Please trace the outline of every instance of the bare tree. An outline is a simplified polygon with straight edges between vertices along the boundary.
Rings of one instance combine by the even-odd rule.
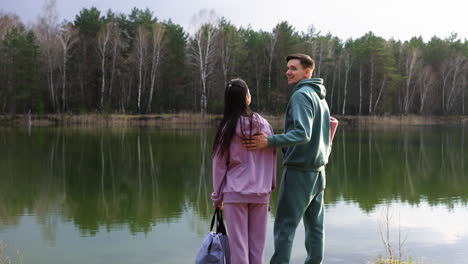
[[[121,35],[121,31],[118,25],[118,21],[114,18],[108,23],[112,23],[111,42],[112,51],[111,58],[112,63],[110,77],[109,91],[108,94],[110,99],[112,95],[116,65],[117,59],[119,57],[121,49],[124,45],[123,46],[124,42],[122,40]]]
[[[56,6],[56,0],[45,0],[42,13],[38,18],[37,24],[35,29],[37,37],[39,41],[42,54],[46,63],[47,81],[49,92],[49,94],[54,111],[58,110],[58,99],[55,84],[55,79],[54,74],[60,63],[58,59],[59,46],[58,39],[59,28],[58,19],[58,14]]]
[[[419,83],[419,98],[420,100],[419,111],[418,111],[420,114],[423,113],[425,104],[428,97],[428,95],[434,82],[433,72],[430,66],[427,66],[422,69],[422,73],[420,74]]]
[[[465,115],[465,90],[468,89],[467,84],[468,84],[467,80],[468,68],[468,64],[465,68],[465,74],[463,76],[462,93],[462,115]]]
[[[446,106],[446,89],[449,77],[452,70],[448,63],[446,62],[444,63],[443,63],[439,70],[442,78],[442,91],[441,104],[443,113],[445,114],[446,112],[447,107]]]
[[[268,90],[271,91],[271,83],[272,65],[273,57],[276,45],[277,42],[279,37],[279,33],[277,30],[273,30],[272,34],[270,36],[270,40],[269,44],[267,48],[268,54]]]
[[[360,63],[359,68],[359,115],[362,115],[362,103],[363,95],[362,90],[363,72],[363,67],[362,63]]]
[[[151,63],[151,73],[150,77],[151,79],[149,97],[146,113],[152,112],[151,111],[152,99],[153,97],[156,78],[157,70],[160,62],[161,56],[162,45],[162,41],[164,34],[164,26],[161,24],[153,24],[151,30],[151,44],[152,48]]]
[[[141,98],[143,85],[144,79],[143,81],[144,75],[143,73],[145,65],[145,60],[147,56],[147,52],[148,36],[147,31],[143,25],[138,26],[135,38],[135,51],[134,55],[135,61],[137,65],[138,75],[138,87],[137,106],[138,112],[141,113]]]
[[[100,94],[100,109],[103,110],[104,108],[105,87],[106,73],[106,62],[108,55],[111,50],[111,37],[113,30],[114,23],[105,23],[101,28],[97,34],[97,46],[96,50],[100,58],[101,64],[101,74],[102,76]]]
[[[4,12],[0,11],[0,42],[4,40],[6,35],[9,33],[12,28],[17,27],[21,24],[20,19],[18,15],[14,14],[2,13]]]
[[[61,67],[62,75],[62,112],[64,112],[66,107],[66,91],[67,65],[69,54],[69,50],[76,44],[78,40],[78,36],[77,32],[73,27],[72,23],[66,23],[62,28],[59,33],[58,38],[61,45],[62,51],[62,63]]]
[[[232,44],[231,37],[227,31],[222,28],[220,28],[220,46],[221,64],[224,80],[224,85],[228,84],[227,83],[227,75],[232,65],[231,59],[232,59],[233,46]]]
[[[408,55],[406,59],[405,68],[405,73],[407,77],[406,81],[405,90],[403,101],[403,109],[405,114],[409,114],[409,110],[414,94],[414,89],[411,89],[412,85],[413,77],[417,69],[417,65],[419,61],[420,57],[420,53],[418,49],[414,48],[410,50]]]
[[[370,72],[369,91],[369,101],[368,110],[369,115],[372,114],[372,107],[374,84],[375,67],[376,61],[376,56],[373,51],[372,53],[371,51],[370,60]]]
[[[447,113],[453,109],[456,102],[456,100],[461,93],[463,88],[461,82],[460,77],[463,73],[464,66],[467,61],[465,57],[461,54],[457,54],[457,55],[449,60],[449,67],[451,70],[451,77],[452,77],[450,85],[447,88],[447,92],[445,98],[445,104],[444,102],[445,107],[444,112]]]
[[[317,44],[319,51],[318,49],[317,61],[316,66],[317,64],[317,69],[315,70],[316,74],[316,76],[320,77],[321,75],[321,71],[322,67],[321,67],[323,59],[324,47],[324,41],[328,41],[323,39],[318,39]]]
[[[387,73],[384,73],[383,79],[380,87],[378,95],[373,108],[374,112],[376,110],[379,103],[384,89],[386,85],[387,79]]]
[[[207,91],[208,93],[207,84],[208,80],[214,70],[216,51],[217,50],[216,39],[218,33],[217,22],[217,18],[213,10],[209,12],[205,9],[202,9],[197,15],[192,18],[192,24],[195,29],[192,39],[193,44],[191,45],[190,54],[194,64],[199,72],[202,85],[201,90],[200,106],[202,115],[206,114],[207,106]]]
[[[408,233],[402,234],[402,229],[401,225],[400,216],[398,222],[397,245],[392,244],[392,239],[391,230],[393,222],[393,218],[389,203],[388,205],[382,210],[381,217],[380,221],[379,221],[381,237],[383,243],[389,259],[392,263],[397,262],[401,262],[403,255],[404,246],[407,240]]]
[[[344,91],[343,100],[342,111],[342,115],[345,115],[346,104],[347,94],[347,90],[349,75],[353,62],[349,51],[345,49],[344,54],[344,60],[345,72]]]

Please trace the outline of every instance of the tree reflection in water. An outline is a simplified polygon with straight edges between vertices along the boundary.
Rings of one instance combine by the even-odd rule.
[[[179,221],[184,212],[188,212],[190,228],[199,234],[207,233],[207,221],[213,210],[209,196],[212,190],[211,177],[211,141],[214,135],[214,129],[191,129],[179,130],[157,129],[32,129],[31,134],[26,130],[0,129],[0,228],[18,225],[23,215],[34,215],[45,240],[54,246],[58,222],[73,223],[84,236],[94,236],[100,229],[109,231],[126,227],[132,233],[147,233],[160,224]],[[468,161],[465,157],[465,128],[459,127],[357,128],[348,128],[341,127],[333,143],[333,151],[327,170],[326,205],[332,206],[339,201],[355,202],[364,212],[370,212],[383,203],[396,200],[416,205],[425,200],[431,205],[443,204],[450,208],[456,203],[466,204],[468,199],[468,178],[464,167]],[[273,214],[276,206],[277,191],[272,199]],[[281,168],[278,169],[278,181],[281,174]]]

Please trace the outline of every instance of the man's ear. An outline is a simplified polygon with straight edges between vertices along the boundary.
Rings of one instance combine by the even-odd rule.
[[[310,68],[306,68],[305,70],[305,74],[307,78],[311,78],[312,74],[312,69]]]

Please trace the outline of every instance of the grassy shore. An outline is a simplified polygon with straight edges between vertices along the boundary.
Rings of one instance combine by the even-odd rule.
[[[35,127],[52,126],[91,127],[136,127],[140,126],[149,127],[157,127],[172,128],[185,127],[189,128],[210,127],[215,127],[223,116],[208,114],[204,116],[199,113],[154,114],[140,115],[110,114],[93,113],[87,114],[66,114],[20,115],[11,116],[9,115],[0,115],[0,126],[15,126],[22,127],[31,125]],[[376,125],[382,126],[419,125],[463,124],[468,124],[468,116],[428,116],[406,115],[397,116],[395,115],[386,115],[382,116],[335,116],[340,122],[340,126],[345,125],[357,126]],[[264,117],[276,128],[282,128],[284,124],[283,115],[274,116],[265,114]]]

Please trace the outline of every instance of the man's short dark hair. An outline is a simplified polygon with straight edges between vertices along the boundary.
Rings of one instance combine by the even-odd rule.
[[[303,54],[298,53],[289,55],[286,57],[286,61],[289,62],[289,60],[296,59],[298,59],[304,69],[309,68],[313,71],[315,67],[315,63],[313,59],[308,55],[304,54]]]

